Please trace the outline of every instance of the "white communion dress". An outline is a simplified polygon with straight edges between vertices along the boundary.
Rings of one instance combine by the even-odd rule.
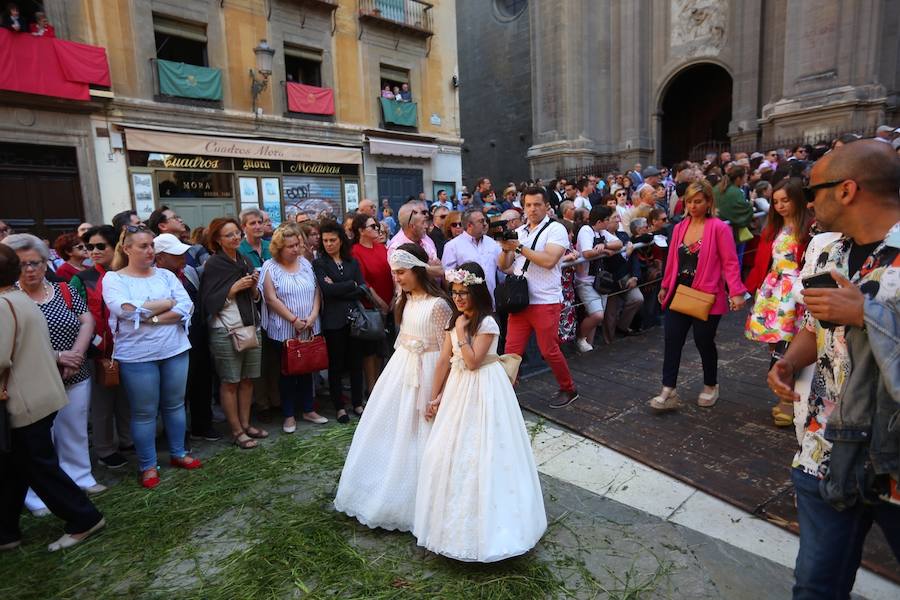
[[[413,532],[419,544],[431,551],[461,561],[494,562],[522,554],[534,547],[546,530],[547,522],[540,484],[529,438],[514,390],[496,354],[500,329],[492,317],[485,317],[477,332],[494,336],[488,355],[479,370],[468,370],[461,355],[455,330],[451,332],[453,351],[451,367],[431,434],[425,449],[419,476]]]
[[[452,310],[445,299],[425,295],[417,297],[408,296],[394,353],[375,384],[355,434],[343,469],[333,507],[370,527],[391,530],[410,531],[413,523],[419,467],[431,426],[424,416],[427,403],[430,399],[435,370],[445,332]]]

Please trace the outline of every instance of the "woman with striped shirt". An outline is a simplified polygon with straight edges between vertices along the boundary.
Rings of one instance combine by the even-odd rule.
[[[270,340],[281,343],[302,334],[311,335],[319,334],[318,316],[320,307],[320,298],[312,265],[304,256],[306,249],[306,240],[299,228],[293,224],[283,224],[274,231],[269,247],[273,258],[264,262],[261,271],[258,286],[264,297],[262,324]],[[302,419],[317,424],[327,423],[327,419],[315,412],[313,402],[313,383],[311,374],[297,375],[280,375],[281,406],[284,418],[283,430],[286,434],[296,432],[295,402],[298,397],[302,403]]]

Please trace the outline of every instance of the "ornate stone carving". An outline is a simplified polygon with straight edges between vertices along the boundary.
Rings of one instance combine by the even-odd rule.
[[[727,17],[729,13],[728,0],[671,0],[671,49],[673,54],[684,57],[701,56],[717,56],[725,43]]]

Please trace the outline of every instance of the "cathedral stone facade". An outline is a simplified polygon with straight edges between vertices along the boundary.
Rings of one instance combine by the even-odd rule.
[[[668,164],[710,148],[754,149],[789,140],[815,141],[848,131],[871,133],[880,123],[900,124],[900,2],[891,0],[694,0],[458,0],[461,125],[464,140],[463,167],[467,179],[483,175],[520,180],[525,174],[548,179],[560,171],[602,163],[631,166],[634,162]],[[524,57],[530,69],[530,87],[523,82]],[[530,117],[523,115],[524,95],[529,95]],[[522,139],[530,141],[522,157]]]

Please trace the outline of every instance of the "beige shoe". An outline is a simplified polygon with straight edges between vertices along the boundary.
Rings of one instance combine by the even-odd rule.
[[[707,408],[714,406],[719,398],[719,386],[715,385],[713,393],[702,393],[698,395],[697,402],[698,406],[702,407]]]
[[[105,519],[101,518],[99,522],[85,532],[74,534],[65,534],[56,541],[48,546],[48,551],[53,552],[72,547],[82,542],[101,529],[106,525]]]
[[[681,406],[681,399],[674,388],[663,387],[662,393],[652,398],[649,402],[649,406],[654,410],[658,412],[664,412],[674,410]]]

